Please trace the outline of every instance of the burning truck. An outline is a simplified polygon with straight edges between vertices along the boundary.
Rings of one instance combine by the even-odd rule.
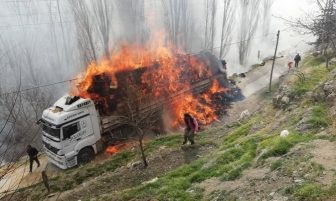
[[[105,58],[98,62],[91,63],[84,72],[79,75],[69,94],[62,97],[52,106],[44,110],[40,122],[42,126],[42,140],[47,155],[50,162],[63,169],[86,163],[93,159],[97,153],[105,149],[112,139],[128,138],[133,132],[121,120],[122,116],[129,115],[126,107],[140,99],[142,103],[136,112],[138,116],[151,112],[156,114],[159,120],[156,126],[160,128],[169,127],[177,130],[183,123],[183,114],[187,112],[196,117],[201,124],[206,125],[218,120],[224,113],[231,98],[225,71],[220,61],[209,52],[202,52],[196,55],[188,55],[175,48],[155,45],[155,48],[131,46],[123,46],[109,58]]]

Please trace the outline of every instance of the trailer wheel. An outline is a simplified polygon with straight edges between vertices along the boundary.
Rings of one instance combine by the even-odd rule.
[[[83,165],[93,160],[95,156],[93,149],[88,147],[86,147],[79,151],[79,152],[77,156],[77,161],[78,165]]]

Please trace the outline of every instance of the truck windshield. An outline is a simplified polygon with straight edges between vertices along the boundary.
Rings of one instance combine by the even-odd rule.
[[[49,127],[45,125],[43,125],[43,128],[42,128],[44,132],[50,135],[59,139],[60,139],[60,129],[56,129]]]

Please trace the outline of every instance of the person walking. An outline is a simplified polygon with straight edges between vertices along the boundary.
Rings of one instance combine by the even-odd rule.
[[[187,113],[185,113],[184,116],[184,121],[186,126],[184,134],[184,138],[183,145],[187,143],[188,140],[192,145],[196,142],[194,142],[194,137],[195,133],[198,129],[198,124],[196,119],[189,114]]]
[[[294,58],[295,63],[295,67],[298,68],[299,62],[301,61],[301,57],[298,52],[297,54]]]
[[[30,145],[27,145],[27,150],[26,150],[29,157],[30,165],[30,174],[32,171],[33,165],[33,161],[37,161],[36,162],[39,168],[40,164],[40,163],[38,159],[38,150],[34,147]]]

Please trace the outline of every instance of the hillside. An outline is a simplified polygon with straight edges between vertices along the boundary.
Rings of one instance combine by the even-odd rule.
[[[55,195],[48,198],[46,191],[41,183],[25,188],[2,199],[21,200],[335,200],[336,194],[335,172],[336,160],[336,144],[334,135],[336,130],[336,77],[335,64],[328,71],[320,57],[310,57],[305,59],[299,70],[305,74],[304,79],[299,79],[298,73],[292,72],[282,77],[279,84],[274,86],[272,94],[263,92],[240,104],[246,104],[244,108],[249,108],[252,114],[239,121],[235,118],[231,118],[223,123],[218,123],[197,134],[196,139],[197,145],[193,146],[189,145],[181,147],[182,138],[181,133],[171,134],[159,137],[146,143],[146,152],[149,160],[149,167],[144,169],[140,162],[140,155],[136,148],[130,148],[120,152],[101,163],[92,163],[82,167],[65,171],[50,180],[51,192]],[[280,137],[281,130],[289,130],[289,136]]]

